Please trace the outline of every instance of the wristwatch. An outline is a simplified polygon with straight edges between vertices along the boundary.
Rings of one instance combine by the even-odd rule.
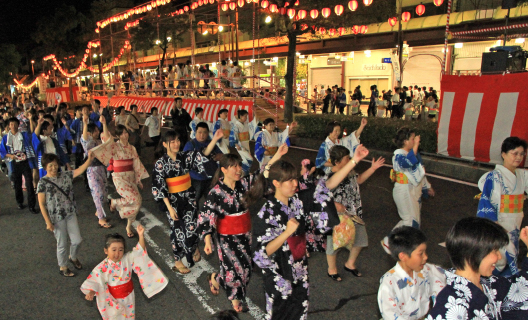
[[[353,165],[357,165],[357,162],[353,159],[351,159],[351,163],[352,162],[355,164]]]

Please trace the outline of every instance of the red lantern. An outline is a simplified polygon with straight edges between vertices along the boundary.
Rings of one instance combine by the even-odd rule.
[[[230,10],[235,10],[236,8],[236,4],[235,2],[231,2],[230,4],[229,2],[229,6]]]
[[[287,9],[285,8],[280,8],[279,11],[280,15],[286,15],[287,11]]]
[[[293,4],[296,6],[300,5],[299,4],[299,0],[298,0]]]
[[[184,10],[183,9],[179,9],[178,12],[178,14],[181,14],[179,15],[184,14]]]
[[[356,0],[352,0],[348,2],[348,6],[351,11],[356,11],[358,7],[358,1]]]
[[[422,4],[421,4],[417,6],[415,12],[416,10],[416,14],[419,16],[423,15],[425,12],[425,6]]]
[[[268,0],[262,0],[261,2],[261,6],[264,10],[265,9],[269,6],[269,4]]]
[[[341,5],[336,5],[334,9],[334,10],[336,14],[336,15],[340,16],[343,12],[344,11],[344,7]]]
[[[308,25],[306,24],[302,24],[300,28],[303,32],[305,30],[308,29]]]
[[[199,6],[202,6],[203,4],[203,0],[199,0],[198,3]]]
[[[443,4],[443,0],[434,0],[434,2],[435,6],[439,6]]]
[[[187,12],[189,11],[189,7],[188,6],[184,6],[184,11]]]
[[[287,13],[291,20],[292,19],[295,17],[296,11],[295,9],[291,9],[291,8],[287,10]]]
[[[397,22],[397,18],[396,17],[392,17],[388,19],[388,22],[391,27],[394,27],[395,26]]]
[[[299,20],[301,20],[305,18],[307,14],[306,10],[299,10],[297,16]]]
[[[334,36],[336,32],[336,30],[332,28],[333,29],[329,29],[328,32],[328,33],[330,36]]]
[[[221,7],[222,11],[227,11],[229,7],[230,6],[226,3],[222,3],[224,4],[221,4]]]
[[[353,33],[357,35],[359,33],[360,29],[361,28],[357,25],[354,25],[352,29]]]
[[[322,34],[325,34],[326,33],[326,29],[324,27],[320,27],[318,31]]]
[[[209,4],[214,4],[215,0],[209,0]]]
[[[278,12],[278,8],[276,4],[271,4],[269,7],[270,12],[273,13],[274,13]]]
[[[198,3],[195,2],[191,4],[191,9],[194,10],[198,7]]]
[[[239,7],[243,7],[245,2],[244,0],[238,0],[238,5]]]
[[[366,6],[370,6],[372,4],[373,0],[363,0],[364,5]]]
[[[310,11],[310,15],[312,19],[316,19],[317,18],[319,14],[318,10],[317,10],[314,9]]]
[[[342,27],[341,28],[340,26],[337,30],[339,34],[339,35],[343,35],[344,32],[345,34],[346,28]]]
[[[402,22],[408,22],[410,20],[411,16],[410,12],[403,12],[401,18],[402,18]]]
[[[291,4],[289,2],[285,2],[284,5],[284,7],[287,7]]]
[[[323,8],[321,12],[321,13],[324,18],[328,18],[330,16],[331,12],[330,8]]]
[[[368,26],[364,25],[363,24],[360,28],[359,32],[362,34],[363,34],[367,33],[368,29]]]

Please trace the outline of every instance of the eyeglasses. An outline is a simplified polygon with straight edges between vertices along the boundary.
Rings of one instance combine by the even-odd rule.
[[[526,156],[526,152],[520,152],[522,153],[516,152],[507,152],[510,154],[514,156],[515,157],[519,157],[524,158]]]

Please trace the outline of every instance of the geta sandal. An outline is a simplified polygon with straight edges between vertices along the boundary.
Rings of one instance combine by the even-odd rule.
[[[76,269],[80,270],[82,269],[82,265],[78,259],[74,261],[75,260],[70,259],[72,258],[70,256],[69,261],[72,263]]]
[[[208,280],[211,292],[215,296],[219,294],[219,288],[216,288],[212,282],[215,275],[214,273],[211,273],[208,278]]]
[[[102,224],[99,223],[99,227],[102,228],[108,229],[112,228],[112,225],[107,222],[106,222]]]
[[[345,271],[352,273],[355,277],[362,277],[362,275],[358,269],[351,269],[345,266],[344,267]]]
[[[173,271],[181,274],[186,274],[190,273],[190,270],[185,266],[178,267],[174,266],[170,269]]]
[[[60,269],[59,271],[62,276],[67,277],[74,277],[75,275],[72,271],[67,268],[65,269]]]
[[[199,251],[197,252],[195,252],[192,257],[194,262],[196,263],[201,261],[201,255]]]
[[[338,273],[334,274],[330,275],[332,274],[327,273],[328,277],[329,277],[333,280],[337,282],[341,282],[342,280],[339,274]]]

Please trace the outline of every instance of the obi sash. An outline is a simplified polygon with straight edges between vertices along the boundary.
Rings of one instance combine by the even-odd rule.
[[[227,139],[230,135],[230,129],[222,129],[224,135],[223,137]]]
[[[249,141],[249,132],[240,132],[238,136],[239,140],[239,141],[243,142],[241,141]]]
[[[501,195],[500,210],[499,212],[504,213],[522,213],[523,211],[524,199],[524,194],[520,194],[518,195]]]
[[[110,293],[114,298],[118,299],[122,299],[126,298],[129,294],[133,292],[134,288],[133,283],[131,278],[127,283],[121,285],[113,286],[108,285],[108,288]]]
[[[408,184],[408,180],[407,176],[403,173],[401,172],[397,172],[392,169],[391,168],[390,174],[390,178],[392,182],[396,182],[402,184]]]
[[[244,211],[246,212],[239,213],[232,215],[226,216],[217,220],[217,233],[224,235],[232,235],[245,234],[251,230],[251,220],[250,216],[249,211]]]
[[[109,164],[108,171],[112,171],[117,173],[119,172],[123,172],[134,171],[133,164],[133,159],[120,160],[110,159]]]
[[[408,116],[412,116],[413,114],[413,110],[412,108],[409,108],[405,109],[405,115]]]
[[[290,236],[287,240],[291,252],[293,257],[294,261],[297,261],[303,259],[306,254],[306,236],[307,235],[303,234],[302,235],[292,236]]]
[[[188,190],[191,186],[191,179],[189,173],[186,174],[181,176],[169,178],[165,180],[167,184],[169,193],[177,193]]]
[[[274,156],[276,153],[278,149],[278,147],[265,147],[265,149],[269,152],[269,156]]]

